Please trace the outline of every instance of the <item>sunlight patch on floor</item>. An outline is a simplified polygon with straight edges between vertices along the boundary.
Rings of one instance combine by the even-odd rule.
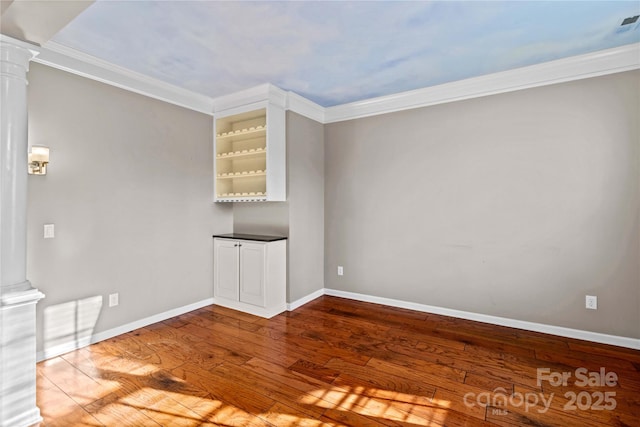
[[[450,401],[442,399],[433,399],[429,397],[397,392],[381,389],[361,386],[347,387],[335,387],[314,390],[302,396],[298,402],[305,405],[313,405],[324,408],[352,412],[369,417],[403,422],[423,426],[438,426],[443,425],[448,409],[451,405]]]

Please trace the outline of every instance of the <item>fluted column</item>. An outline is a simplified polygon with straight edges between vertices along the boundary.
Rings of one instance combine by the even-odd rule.
[[[41,421],[40,411],[36,405],[36,333],[36,320],[35,305],[44,295],[32,287],[26,276],[26,231],[28,143],[27,138],[27,74],[29,62],[38,52],[35,46],[4,36],[0,36],[0,242],[0,427],[13,427],[30,426]]]

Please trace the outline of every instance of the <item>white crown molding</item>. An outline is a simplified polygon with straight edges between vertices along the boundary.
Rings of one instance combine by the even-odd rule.
[[[330,123],[366,117],[439,104],[548,85],[637,69],[640,68],[640,42],[619,47],[571,57],[506,71],[425,88],[325,108],[325,123]]]
[[[216,97],[213,101],[213,114],[223,112],[245,106],[264,102],[268,102],[284,109],[287,104],[287,92],[269,83],[265,83],[260,85],[226,95]]]
[[[637,43],[520,68],[425,88],[325,108],[293,92],[288,92],[268,83],[214,99],[123,68],[54,42],[49,42],[40,47],[11,39],[12,43],[16,42],[23,43],[39,54],[33,61],[153,98],[207,114],[212,114],[240,106],[267,100],[274,104],[324,124],[372,116],[513,91],[632,70],[640,68],[640,43]]]
[[[146,96],[210,115],[213,108],[213,99],[144,75],[115,65],[92,56],[51,41],[40,47],[40,54],[33,60],[35,62],[75,74]]]
[[[322,123],[324,119],[324,108],[292,92],[285,91],[272,84],[267,83],[231,94],[213,98],[184,89],[116,65],[52,41],[40,47],[2,35],[2,42],[23,47],[31,50],[37,57],[32,61],[133,92],[209,115],[236,107],[268,100],[272,104],[288,109]]]
[[[325,108],[302,96],[294,92],[288,91],[288,100],[287,109],[294,112],[320,123],[325,123]]]
[[[213,110],[214,115],[221,113],[227,114],[237,109],[249,106],[254,105],[258,108],[265,102],[272,104],[284,109],[289,110],[321,123],[324,123],[324,116],[325,108],[291,91],[285,91],[272,84],[267,83],[226,95],[218,97],[213,100],[214,105]]]

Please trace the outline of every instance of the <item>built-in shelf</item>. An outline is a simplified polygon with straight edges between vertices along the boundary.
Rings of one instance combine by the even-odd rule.
[[[251,193],[226,193],[218,194],[217,196],[221,198],[234,198],[241,197],[245,198],[249,197],[256,198],[264,198],[266,195],[260,192],[256,193],[249,192]]]
[[[260,202],[267,201],[266,195],[243,195],[240,193],[235,194],[219,194],[216,196],[217,202]]]
[[[266,102],[258,109],[254,103],[245,110],[242,106],[229,111],[216,114],[214,134],[216,134],[214,148],[215,201],[286,201],[286,189],[285,118],[284,109],[273,106]]]
[[[224,173],[216,175],[218,179],[232,179],[245,178],[258,177],[262,177],[266,175],[265,171],[245,171],[241,172],[238,172],[227,174]]]
[[[234,131],[223,132],[216,135],[217,140],[223,140],[232,138],[237,137],[243,137],[247,135],[258,133],[266,133],[266,126],[258,125],[258,126],[234,130]]]
[[[224,153],[219,153],[215,156],[219,159],[222,158],[235,158],[240,157],[259,156],[263,156],[266,151],[266,148],[262,147],[247,149],[239,151]]]

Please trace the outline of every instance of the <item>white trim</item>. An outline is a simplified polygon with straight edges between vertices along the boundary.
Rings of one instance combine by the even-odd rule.
[[[288,102],[287,109],[301,115],[320,123],[325,123],[325,108],[302,96],[294,92],[288,91]]]
[[[216,115],[221,112],[228,116],[227,110],[235,109],[239,107],[241,108],[246,105],[266,101],[281,108],[285,108],[287,104],[287,92],[271,84],[267,83],[250,88],[213,99],[213,104],[212,113]]]
[[[32,61],[107,84],[165,102],[210,115],[241,105],[249,104],[267,99],[274,104],[288,109],[322,123],[324,122],[324,108],[292,92],[287,92],[271,84],[267,83],[231,94],[213,98],[188,90],[119,66],[52,41],[48,42],[43,46],[39,47],[2,36],[3,41],[7,40],[15,44],[20,43],[39,55]]]
[[[106,340],[125,333],[187,313],[209,305],[215,304],[213,298],[208,298],[197,302],[163,312],[98,333],[82,340],[72,341],[46,349],[37,352],[36,357],[37,362],[55,357],[65,353],[79,349],[95,343]]]
[[[29,43],[0,33],[0,43],[11,45],[27,50],[31,53],[32,57],[35,57],[40,54],[41,48],[35,44]]]
[[[611,335],[544,324],[463,311],[415,303],[399,300],[325,288],[325,295],[333,296],[396,307],[470,320],[497,325],[521,329],[572,338],[636,349],[640,349],[640,339]]]
[[[325,295],[325,287],[309,294],[308,295],[290,303],[287,303],[287,311],[293,311],[302,306],[315,299]]]
[[[333,296],[396,307],[476,321],[572,338],[624,347],[634,349],[640,349],[640,339],[630,338],[537,323],[463,311],[380,297],[326,288],[322,288],[306,296],[286,305],[286,311],[292,311],[323,295]],[[36,358],[37,362],[58,356],[119,335],[196,310],[203,307],[214,304],[235,309],[223,301],[210,298],[198,302],[173,309],[95,334],[83,340],[70,342],[37,352]],[[257,310],[251,314],[269,318],[284,310],[279,308],[268,313],[264,311]],[[247,311],[244,305],[242,311]]]
[[[28,45],[30,49],[41,52],[33,61],[173,104],[210,115],[244,103],[250,103],[266,99],[287,109],[324,124],[366,117],[502,93],[632,70],[640,68],[640,43],[637,43],[506,71],[425,88],[325,108],[293,92],[288,92],[268,83],[214,99],[123,68],[76,50],[51,41],[40,47]]]
[[[433,105],[548,85],[626,71],[640,68],[640,42],[619,47],[571,57],[506,71],[415,90],[360,101],[326,108],[325,113],[325,123],[331,123],[423,107]]]
[[[23,291],[13,292],[8,292],[3,294],[0,298],[0,307],[11,306],[18,306],[23,305],[34,304],[46,296],[38,290],[39,289],[31,288]],[[28,281],[26,283],[30,285]]]
[[[264,99],[260,101],[252,102],[240,103],[234,107],[228,106],[230,108],[223,110],[217,111],[215,114],[216,119],[219,119],[234,115],[266,108],[270,105],[268,99]]]
[[[285,311],[286,311],[286,304],[282,304],[268,309],[263,307],[255,306],[254,305],[238,301],[229,300],[224,298],[214,298],[213,304],[239,311],[251,314],[257,316],[269,319]]]
[[[35,407],[30,410],[26,412],[18,414],[11,418],[1,423],[0,427],[26,427],[39,425],[43,420],[40,411],[38,407]]]
[[[75,74],[139,94],[203,113],[211,114],[213,107],[213,99],[208,97],[121,67],[71,48],[62,45],[51,41],[40,47],[40,54],[32,61]]]

